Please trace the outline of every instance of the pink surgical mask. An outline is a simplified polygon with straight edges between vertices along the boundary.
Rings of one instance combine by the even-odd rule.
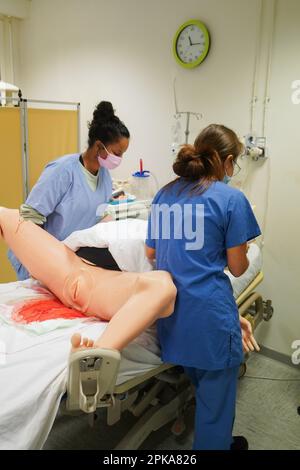
[[[117,168],[120,164],[122,160],[122,157],[120,157],[112,153],[108,152],[108,151],[104,145],[102,144],[107,153],[107,155],[106,159],[103,158],[99,156],[97,157],[100,166],[110,170]]]

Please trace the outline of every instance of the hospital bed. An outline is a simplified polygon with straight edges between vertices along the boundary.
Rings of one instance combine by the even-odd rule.
[[[128,411],[138,418],[136,423],[118,444],[117,449],[137,449],[151,433],[168,423],[173,423],[172,432],[178,436],[184,431],[184,414],[193,398],[193,390],[182,369],[172,365],[162,363],[154,325],[147,330],[123,350],[121,355],[118,351],[96,349],[69,354],[70,344],[70,337],[75,330],[93,339],[99,336],[105,328],[106,323],[90,320],[61,321],[57,324],[52,324],[57,320],[51,320],[38,326],[17,326],[11,322],[7,306],[16,299],[37,298],[40,294],[38,282],[31,280],[0,285],[0,443],[0,449],[33,449],[42,448],[51,429],[58,411],[70,414],[87,413],[92,425],[97,411],[101,408],[106,410],[108,424],[112,425],[119,421],[124,411]],[[249,248],[250,267],[241,278],[231,278],[234,294],[241,314],[247,317],[254,327],[262,320],[268,320],[272,315],[272,307],[269,301],[265,302],[256,290],[263,278],[261,271],[262,262],[259,248],[254,244]],[[1,312],[1,305],[7,307]]]
[[[120,420],[122,412],[128,410],[139,419],[117,446],[116,449],[123,450],[138,449],[147,437],[153,432],[170,422],[175,421],[171,430],[176,437],[182,434],[185,428],[184,421],[184,415],[187,408],[194,395],[192,386],[181,368],[168,364],[163,364],[120,385],[116,385],[117,372],[121,357],[117,351],[101,350],[95,350],[90,354],[82,352],[74,354],[70,364],[67,388],[68,396],[65,405],[67,411],[81,410],[91,414],[91,425],[97,408],[107,408],[107,424],[112,425]],[[262,320],[267,321],[272,317],[273,309],[270,301],[264,301],[256,289],[263,279],[263,275],[260,271],[236,300],[239,309],[239,313],[250,321],[254,330]],[[241,365],[240,376],[244,375],[246,368],[246,361]]]

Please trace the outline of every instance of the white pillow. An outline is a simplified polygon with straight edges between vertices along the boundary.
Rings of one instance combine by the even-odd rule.
[[[87,247],[108,248],[116,262],[122,271],[135,272],[143,272],[150,271],[154,268],[145,256],[145,242],[147,230],[147,221],[138,219],[129,219],[131,218],[118,221],[101,222],[88,229],[74,232],[62,242],[73,251],[77,251],[80,247]]]

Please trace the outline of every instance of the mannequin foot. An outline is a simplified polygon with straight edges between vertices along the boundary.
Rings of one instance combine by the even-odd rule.
[[[81,334],[77,333],[76,333],[72,335],[71,340],[72,347],[71,350],[73,352],[79,351],[92,348],[94,347],[94,340],[87,338],[86,337],[82,338]]]

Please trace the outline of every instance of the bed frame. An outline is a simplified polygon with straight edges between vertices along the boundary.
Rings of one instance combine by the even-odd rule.
[[[116,385],[121,356],[118,351],[106,349],[92,349],[88,353],[82,350],[71,355],[69,366],[67,389],[67,400],[63,401],[64,412],[72,413],[80,411],[89,414],[90,425],[94,424],[97,408],[107,408],[107,424],[112,425],[119,421],[123,412],[127,410],[139,419],[119,443],[116,448],[120,450],[137,450],[150,434],[168,423],[174,422],[171,431],[176,436],[180,436],[185,429],[184,418],[187,407],[193,403],[194,395],[193,388],[181,367],[168,364],[163,364],[120,385]],[[262,320],[269,321],[273,314],[273,308],[270,300],[264,301],[261,295],[254,290],[263,281],[263,274],[259,273],[245,291],[238,297],[237,302],[239,313],[250,321],[254,330]],[[241,367],[240,376],[244,375],[246,368],[246,361]]]

